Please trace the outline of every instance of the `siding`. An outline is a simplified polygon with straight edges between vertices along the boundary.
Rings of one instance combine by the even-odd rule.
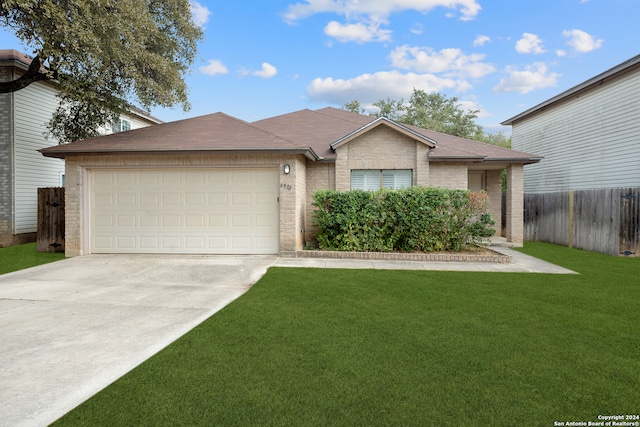
[[[64,161],[60,159],[46,158],[36,150],[57,144],[56,140],[47,140],[43,135],[46,131],[46,125],[58,104],[55,89],[43,83],[34,83],[26,88],[14,93],[14,119],[15,179],[14,183],[15,205],[15,225],[14,234],[37,232],[37,187],[55,187],[60,185],[60,174],[64,172]]]
[[[525,166],[525,193],[536,193],[603,188],[640,187],[640,79],[640,71],[635,70],[588,92],[576,95],[558,105],[524,119],[513,124],[512,141],[514,149],[526,152],[533,152],[545,157],[540,163]]]

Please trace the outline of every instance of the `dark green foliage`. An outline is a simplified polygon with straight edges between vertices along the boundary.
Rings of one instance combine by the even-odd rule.
[[[393,251],[409,252],[418,251],[428,252],[435,251],[459,251],[492,235],[494,231],[491,227],[495,222],[486,211],[486,195],[472,193],[468,191],[426,187],[413,187],[400,190],[389,190],[385,189],[375,192],[356,190],[345,192],[326,190],[317,191],[314,195],[315,221],[319,228],[317,238],[320,249],[328,250],[386,252]]]

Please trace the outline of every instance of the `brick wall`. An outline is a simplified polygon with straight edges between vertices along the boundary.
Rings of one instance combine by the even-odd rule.
[[[461,162],[455,163],[446,163],[434,162],[429,165],[429,186],[451,189],[468,189],[468,168],[466,164]]]
[[[313,201],[313,193],[318,190],[325,189],[335,189],[335,163],[325,162],[315,162],[307,161],[307,180],[306,185],[307,191],[305,229],[305,244],[315,245],[317,243],[315,237],[317,231],[317,227],[313,225],[313,214],[315,207],[312,205]]]
[[[524,186],[523,165],[512,165],[507,168],[507,181],[506,222],[506,236],[508,241],[517,244],[523,244],[524,228]]]
[[[13,98],[12,94],[0,94],[0,200],[0,246],[11,244],[14,231],[13,216],[13,208],[14,204],[13,195],[14,184],[13,179],[13,157],[14,153],[13,144]],[[0,82],[5,82],[11,80],[12,76],[12,72],[10,68],[6,67],[0,67]]]
[[[411,169],[413,173],[413,184],[426,182],[429,170],[427,154],[429,149],[423,144],[417,142],[413,139],[386,126],[382,125],[341,146],[336,149],[337,158],[336,163],[336,189],[343,191],[349,190],[351,186],[351,170],[366,169]]]

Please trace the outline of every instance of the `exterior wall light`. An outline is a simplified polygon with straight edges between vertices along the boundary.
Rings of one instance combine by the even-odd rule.
[[[290,172],[290,165],[288,164],[284,164],[284,169],[283,167],[284,174],[289,174]]]

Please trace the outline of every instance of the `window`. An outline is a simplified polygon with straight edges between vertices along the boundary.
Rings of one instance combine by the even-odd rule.
[[[131,122],[128,120],[124,119],[120,119],[114,120],[112,124],[112,133],[115,133],[130,130],[131,128]]]
[[[398,189],[411,186],[412,180],[412,170],[352,170],[351,175],[351,189],[360,189],[370,191],[375,191],[381,188]]]

